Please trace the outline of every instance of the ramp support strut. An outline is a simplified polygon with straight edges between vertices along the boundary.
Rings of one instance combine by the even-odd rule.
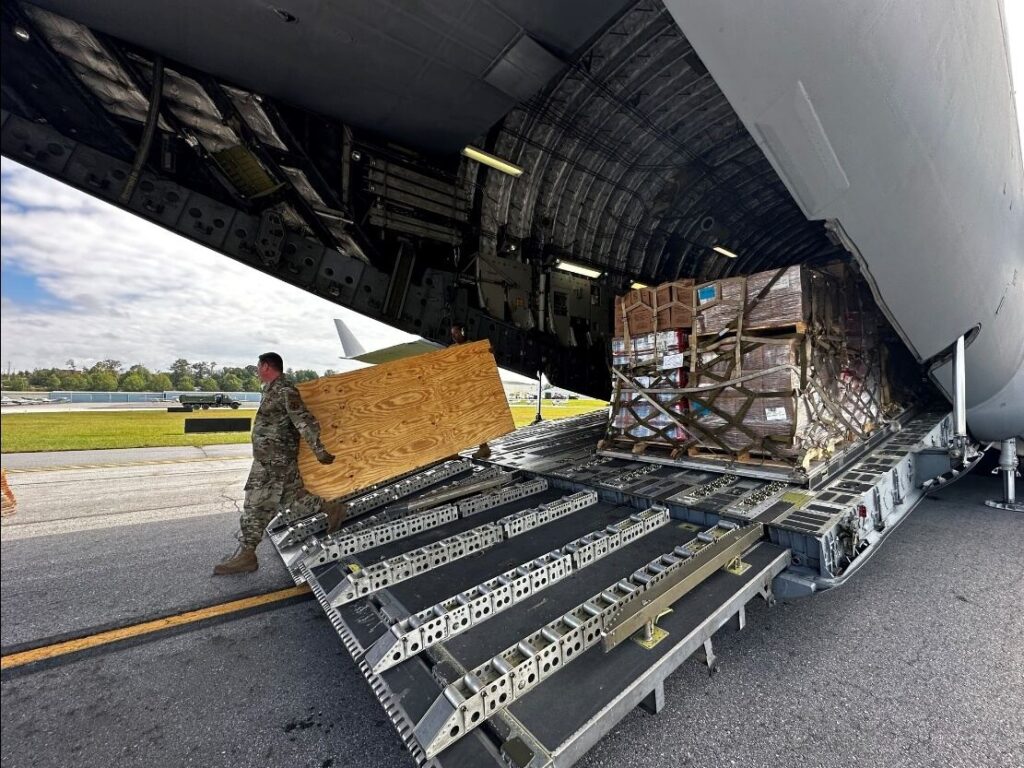
[[[1020,477],[1016,447],[1016,442],[1014,438],[1001,441],[999,465],[992,473],[1001,475],[1003,497],[1002,501],[990,500],[985,502],[987,506],[1013,511],[1024,512],[1024,505],[1016,500],[1016,478]]]

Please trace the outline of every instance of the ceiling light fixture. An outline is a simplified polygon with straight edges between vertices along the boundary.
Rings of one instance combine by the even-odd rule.
[[[32,38],[28,30],[22,26],[16,25],[13,29],[14,34],[17,38],[23,42],[27,42]]]
[[[472,146],[466,146],[462,151],[462,155],[494,169],[517,178],[522,175],[524,169],[507,161],[490,154]]]
[[[596,279],[602,276],[603,272],[597,269],[573,262],[561,260],[557,260],[554,265],[557,269],[593,279]]]
[[[737,254],[719,245],[717,245],[712,248],[712,250],[724,256],[731,258],[738,258]]]
[[[631,289],[636,290],[646,289],[650,287],[646,284],[639,282],[633,281],[630,286]]]

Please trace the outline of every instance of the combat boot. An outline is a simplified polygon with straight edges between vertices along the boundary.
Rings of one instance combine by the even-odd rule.
[[[258,563],[255,552],[255,548],[242,545],[233,556],[216,565],[213,571],[214,575],[231,575],[249,573],[258,570]]]
[[[326,533],[331,534],[339,530],[342,524],[347,519],[348,506],[347,502],[332,501],[325,504],[323,510],[327,515],[327,526]]]

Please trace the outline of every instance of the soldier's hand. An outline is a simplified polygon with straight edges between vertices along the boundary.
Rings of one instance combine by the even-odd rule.
[[[333,463],[336,457],[325,449],[321,449],[316,455],[318,460],[321,464],[328,465]]]

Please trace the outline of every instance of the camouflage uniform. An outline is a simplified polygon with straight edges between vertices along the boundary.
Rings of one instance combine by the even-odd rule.
[[[305,491],[298,469],[299,435],[306,441],[316,454],[325,451],[320,439],[320,427],[315,417],[307,410],[296,387],[284,375],[266,385],[252,430],[253,463],[246,483],[244,505],[240,519],[241,541],[244,546],[255,548],[261,540],[266,526],[277,513],[283,509],[303,507],[302,517],[318,513],[323,503],[322,499]]]

